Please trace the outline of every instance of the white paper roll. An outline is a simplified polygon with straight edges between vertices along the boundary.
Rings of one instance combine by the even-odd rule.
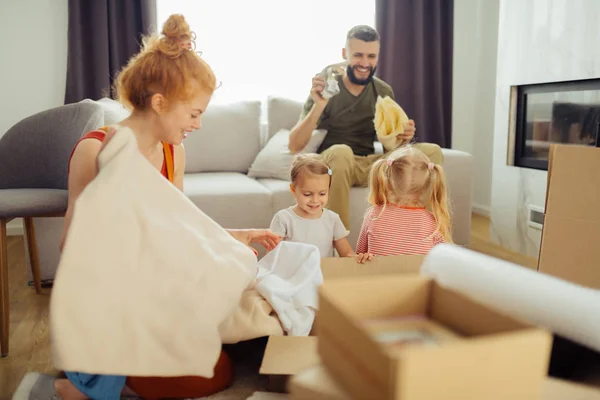
[[[435,247],[424,260],[421,269],[421,274],[432,278],[441,285],[461,293],[478,302],[514,318],[545,328],[571,340],[600,351],[600,291],[578,285],[514,264],[453,245],[443,244]]]

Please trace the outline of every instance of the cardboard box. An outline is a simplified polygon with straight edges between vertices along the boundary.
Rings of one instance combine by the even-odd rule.
[[[545,215],[538,267],[538,271],[589,287],[600,289],[600,209],[598,202],[600,198],[600,148],[565,145],[553,145],[550,150]]]
[[[291,379],[289,387],[291,400],[352,400],[349,394],[345,391],[341,385],[336,382],[324,366],[318,365],[301,372]],[[586,386],[552,378],[546,378],[543,387],[543,392],[541,400],[600,400],[600,388]],[[458,396],[456,400],[468,400],[467,396]]]
[[[317,338],[314,336],[303,337],[293,336],[270,336],[268,340],[259,372],[263,375],[268,375],[269,382],[268,387],[268,391],[279,392],[284,392],[287,384],[288,378],[309,367],[320,364],[320,359],[317,350]]]
[[[321,360],[335,378],[356,399],[381,399],[414,400],[452,398],[499,400],[528,400],[540,398],[543,384],[548,368],[552,339],[549,332],[515,320],[474,302],[462,295],[442,287],[432,280],[424,277],[411,275],[394,275],[394,276],[339,279],[327,282],[320,288],[318,336],[318,349]],[[402,316],[424,315],[463,336],[462,340],[452,341],[433,348],[408,348],[400,354],[375,341],[363,326],[363,319]]]
[[[341,258],[337,257],[325,258],[321,259],[321,267],[325,281],[335,278],[358,276],[368,276],[407,273],[413,273],[418,274],[420,271],[420,267],[424,259],[424,255],[414,255],[412,256],[394,256],[376,257],[372,260],[362,264],[357,263],[353,258]]]
[[[268,341],[259,373],[269,376],[269,390],[280,392],[285,390],[288,378],[305,368],[320,362],[316,348],[316,336],[317,319],[315,319],[314,328],[310,337],[271,336]],[[328,281],[339,278],[363,276],[398,274],[418,274],[424,257],[420,255],[413,256],[400,256],[378,257],[364,264],[359,264],[352,258],[343,258],[335,257],[322,259],[321,264],[324,280]]]

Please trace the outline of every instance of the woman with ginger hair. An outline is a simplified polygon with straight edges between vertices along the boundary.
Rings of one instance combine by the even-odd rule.
[[[141,153],[158,170],[179,189],[183,191],[183,177],[185,169],[185,154],[182,142],[189,133],[200,128],[202,116],[217,85],[215,77],[211,69],[195,51],[194,34],[182,15],[172,15],[164,24],[161,34],[145,38],[141,52],[132,58],[116,79],[116,87],[119,100],[133,111],[130,116],[117,125],[130,128],[134,133]],[[67,379],[55,379],[43,374],[33,383],[30,398],[39,399],[119,399],[127,383],[141,395],[145,389],[149,397],[167,397],[174,398],[188,395],[176,391],[183,386],[207,389],[201,396],[223,389],[231,379],[231,363],[223,352],[215,368],[215,376],[211,379],[196,377],[168,378],[129,378],[123,376],[93,375],[76,372],[66,372]],[[97,175],[97,158],[106,143],[114,134],[114,130],[105,127],[84,135],[74,148],[69,164],[69,179],[68,184],[69,198],[61,247],[65,240],[73,213],[74,203],[83,190]],[[231,235],[244,244],[258,243],[270,250],[278,244],[279,238],[268,230],[229,230]],[[157,392],[157,386],[166,391],[164,395]],[[169,393],[169,387],[176,389]]]

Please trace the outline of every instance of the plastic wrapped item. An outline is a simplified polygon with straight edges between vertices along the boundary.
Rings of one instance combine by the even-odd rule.
[[[325,80],[325,87],[321,94],[324,99],[329,99],[337,95],[340,91],[339,84],[337,78],[342,75],[347,65],[346,61],[341,63],[333,64],[326,67],[322,73]]]

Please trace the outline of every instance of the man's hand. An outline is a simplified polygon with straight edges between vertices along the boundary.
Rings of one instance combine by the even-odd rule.
[[[316,74],[312,79],[311,96],[316,105],[320,106],[324,108],[327,103],[328,103],[328,99],[324,99],[321,94],[325,88],[326,84],[325,80],[322,74]]]
[[[401,144],[409,143],[414,137],[416,130],[414,120],[410,119],[404,126],[404,132],[402,133],[397,134],[396,138],[398,143]]]

